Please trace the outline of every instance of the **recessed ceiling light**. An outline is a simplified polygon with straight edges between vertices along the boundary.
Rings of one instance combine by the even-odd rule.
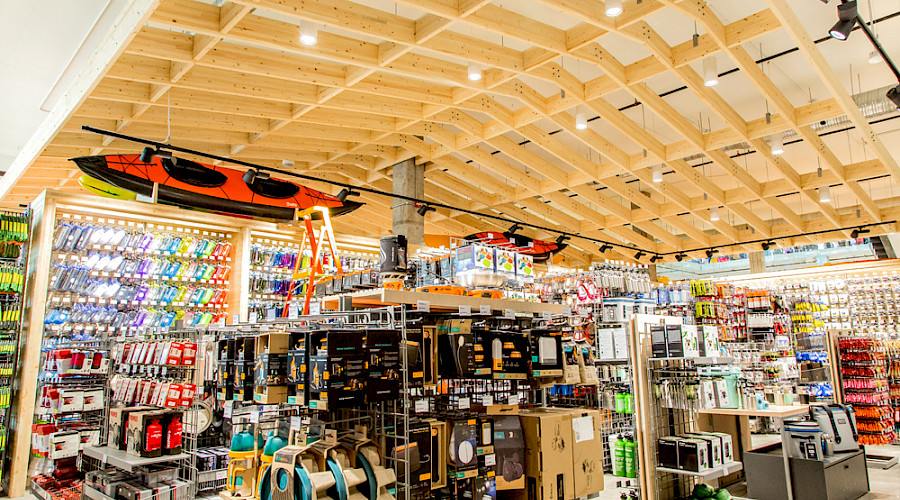
[[[606,15],[609,17],[616,17],[622,14],[623,10],[621,0],[607,0],[606,5]]]
[[[468,79],[472,81],[478,81],[482,79],[482,69],[480,64],[473,62],[469,62],[468,67]]]
[[[299,40],[303,45],[310,46],[316,45],[318,40],[318,27],[314,23],[310,22],[303,22],[300,27],[300,36]]]

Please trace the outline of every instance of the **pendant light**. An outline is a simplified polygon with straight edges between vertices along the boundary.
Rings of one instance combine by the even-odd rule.
[[[717,61],[714,55],[711,55],[704,58],[702,62],[702,66],[704,78],[704,85],[707,87],[712,87],[718,84],[718,80]]]
[[[622,2],[621,0],[607,0],[606,5],[606,15],[609,17],[616,17],[622,14],[623,11]]]
[[[709,212],[710,217],[710,221],[715,222],[720,220],[718,209],[718,207],[712,207]]]
[[[318,40],[318,29],[315,23],[309,22],[303,22],[300,27],[300,35],[299,40],[303,45],[310,46],[316,45]]]
[[[468,79],[472,81],[478,81],[482,79],[482,69],[480,64],[473,62],[469,62],[468,67]]]
[[[770,139],[771,154],[776,155],[780,155],[784,153],[783,137],[781,133],[777,133],[772,135]]]
[[[819,193],[819,203],[827,203],[831,201],[830,186],[823,186],[818,189]]]
[[[581,130],[587,129],[587,120],[585,114],[582,112],[577,112],[576,115],[576,123],[575,125],[576,129]]]
[[[663,180],[663,174],[661,168],[658,166],[654,167],[652,167],[652,179],[654,183],[661,183]]]
[[[870,52],[870,53],[868,61],[870,64],[877,64],[883,62],[883,59],[879,52],[874,50]]]

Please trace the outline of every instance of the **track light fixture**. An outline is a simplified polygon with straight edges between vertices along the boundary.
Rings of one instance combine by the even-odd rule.
[[[719,214],[718,207],[712,207],[709,212],[710,216],[710,221],[714,222],[720,220]]]
[[[886,96],[900,109],[900,84],[888,90]]]
[[[659,255],[654,255],[650,257],[650,262],[653,263],[663,259],[663,257]]]
[[[771,154],[776,155],[780,155],[784,153],[783,135],[779,132],[771,136],[770,141]]]
[[[855,239],[859,237],[862,234],[867,234],[871,232],[869,229],[859,228],[858,228],[851,231],[851,238]]]
[[[599,251],[602,253],[604,253],[609,250],[613,250],[613,246],[608,244],[604,244],[599,247]]]
[[[522,229],[522,225],[521,227],[518,223],[514,223],[509,229],[508,231],[510,234],[514,234],[518,231]]]
[[[638,260],[639,260],[644,256],[647,254],[642,251],[638,251],[635,255],[635,259]]]
[[[585,114],[582,112],[578,112],[576,115],[576,126],[575,124],[576,129],[581,130],[587,129],[587,120]]]
[[[856,0],[850,0],[838,5],[838,11],[839,19],[829,31],[830,36],[834,38],[842,41],[847,39],[855,26],[858,16]]]
[[[429,205],[423,205],[418,208],[417,212],[419,215],[424,217],[428,212],[432,212],[437,210],[435,208]]]
[[[831,200],[831,194],[829,186],[823,186],[818,189],[819,195],[819,203],[829,203]]]
[[[622,14],[623,11],[622,2],[621,0],[606,0],[606,15],[609,17],[616,17]]]
[[[555,242],[559,245],[563,244],[565,241],[570,239],[570,237],[566,235],[561,234],[556,238]]]
[[[150,147],[144,147],[139,157],[139,160],[144,163],[148,163],[152,162],[154,157],[156,157],[168,159],[172,159],[172,152],[159,149],[155,149]]]
[[[883,62],[884,60],[880,53],[874,50],[870,52],[868,62],[871,64],[877,64]]]
[[[309,22],[308,21],[302,23],[300,27],[300,35],[299,39],[300,43],[306,46],[312,46],[317,44],[318,38],[318,28],[315,23]]]
[[[349,188],[344,188],[336,195],[337,199],[343,203],[348,196],[360,196],[360,193]]]
[[[246,184],[250,185],[255,183],[256,179],[268,179],[270,176],[268,172],[261,171],[257,169],[249,169],[243,176],[243,180]]]
[[[770,250],[768,249],[773,248],[778,244],[773,240],[765,242],[764,241],[761,245],[761,246],[764,251]]]
[[[712,87],[718,84],[717,60],[713,54],[704,58],[702,62],[702,66],[704,78],[704,85],[707,87]]]
[[[681,254],[677,254],[675,257],[678,262],[680,262],[684,260],[687,256],[686,254],[682,253]]]
[[[481,65],[475,62],[468,62],[468,73],[467,73],[469,81],[478,81],[482,79],[482,70]]]
[[[282,160],[282,166],[287,168],[294,167],[295,164],[293,160]]]

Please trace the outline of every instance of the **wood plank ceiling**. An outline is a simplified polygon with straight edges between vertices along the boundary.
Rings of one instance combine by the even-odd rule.
[[[785,238],[790,235],[900,219],[900,208],[891,193],[876,198],[859,182],[876,176],[892,187],[900,168],[860,112],[785,0],[771,0],[758,11],[726,24],[701,0],[628,0],[620,17],[606,17],[604,4],[596,0],[527,0],[555,11],[553,25],[496,0],[410,0],[358,3],[348,0],[163,0],[98,85],[2,201],[7,205],[27,202],[45,187],[78,191],[77,172],[67,157],[137,151],[138,145],[80,131],[83,124],[159,140],[170,135],[173,144],[281,168],[283,159],[295,162],[292,169],[336,181],[391,191],[391,165],[411,157],[425,164],[427,199],[630,245],[655,253],[686,252],[699,258],[706,246],[733,245],[723,252],[760,249],[757,240],[770,237],[788,245],[847,238],[849,231]],[[832,95],[796,106],[744,46],[747,42],[786,30]],[[750,116],[713,87],[705,86],[699,63],[708,55],[737,69],[766,103]],[[847,114],[874,160],[844,162],[812,127],[817,123]],[[338,231],[370,236],[386,235],[390,227],[390,199],[364,194],[365,208],[337,220]],[[459,236],[482,230],[505,230],[507,225],[456,211],[440,209],[427,215],[426,232]],[[817,173],[773,153],[768,140],[783,134],[798,138],[822,169]],[[708,117],[698,117],[653,90],[661,77],[683,86]],[[666,15],[686,20],[699,35],[671,46],[652,26]],[[723,148],[740,142],[766,164],[765,178]],[[600,255],[596,244],[575,239],[567,257],[577,265]],[[843,205],[819,201],[818,187],[847,191]],[[318,42],[310,47],[299,42],[301,26],[318,26]],[[624,44],[644,56],[627,61],[608,47]],[[484,68],[480,81],[467,78],[471,62]],[[615,249],[603,257],[633,259],[633,251]],[[873,227],[873,234],[896,231],[896,223]],[[587,129],[577,126],[579,112],[592,119]],[[553,239],[553,233],[527,230],[529,235]],[[311,186],[332,193],[338,189],[323,183]],[[655,168],[665,173],[663,182],[653,182]],[[616,106],[624,94],[636,105]],[[647,129],[648,115],[661,131]]]

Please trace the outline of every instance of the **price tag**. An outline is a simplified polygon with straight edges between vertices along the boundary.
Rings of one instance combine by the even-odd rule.
[[[258,313],[255,311],[254,311],[249,314],[249,318],[248,319],[250,323],[256,323],[258,320]]]
[[[488,467],[495,466],[496,464],[496,458],[495,454],[488,454],[484,456],[485,464],[485,466]]]
[[[504,318],[510,319],[514,319],[516,317],[515,310],[511,309],[504,309]]]
[[[508,398],[507,404],[510,405],[518,405],[519,403],[519,395],[517,394],[513,394],[515,395],[510,395]]]
[[[258,424],[260,421],[260,417],[262,412],[262,408],[261,406],[258,406],[254,407],[250,414],[250,422]]]
[[[288,318],[291,319],[297,319],[299,316],[299,309],[297,305],[295,304],[291,304],[290,306],[289,304]]]
[[[471,306],[469,305],[459,305],[459,314],[463,316],[470,316],[472,312]]]
[[[549,311],[542,311],[541,314],[541,318],[544,320],[548,321],[552,320],[552,313]]]
[[[487,396],[482,396],[482,405],[486,407],[488,406],[492,406],[494,404],[492,396],[485,395]]]
[[[226,419],[232,419],[234,401],[225,401],[223,411],[225,420]]]
[[[275,309],[267,309],[266,312],[266,320],[269,321],[274,321],[276,318],[276,313]]]
[[[221,470],[216,472],[216,479],[219,480],[226,480],[227,478],[227,470]]]
[[[302,424],[302,420],[300,416],[292,416],[290,419],[290,430],[295,431],[300,431],[301,429]]]
[[[317,301],[315,301],[310,303],[309,309],[309,313],[312,315],[316,315],[321,314],[321,302]]]
[[[565,316],[571,316],[572,312],[571,306],[565,305],[567,306],[563,306],[563,310],[562,314]]]
[[[416,307],[417,310],[421,312],[430,312],[430,301],[424,300],[417,300]]]
[[[484,315],[490,315],[492,314],[492,310],[490,305],[480,305],[479,308],[479,314]]]
[[[461,397],[460,399],[459,397],[458,408],[461,410],[469,409],[470,407],[470,398],[468,397]]]
[[[423,413],[429,411],[429,405],[427,399],[421,399],[415,401],[415,413]]]

